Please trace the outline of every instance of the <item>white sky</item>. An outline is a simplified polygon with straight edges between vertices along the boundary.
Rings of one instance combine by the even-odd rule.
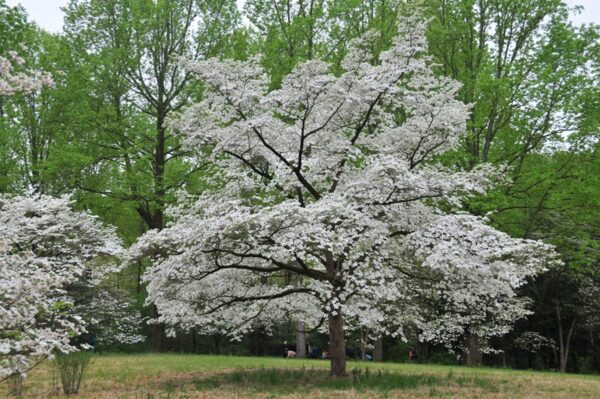
[[[69,0],[7,0],[8,5],[14,6],[20,3],[25,7],[31,19],[35,21],[38,25],[47,30],[53,32],[58,32],[61,30],[63,21],[63,14],[60,8],[66,5]],[[579,15],[573,16],[573,21],[579,24],[593,22],[600,25],[600,0],[566,0],[568,6],[581,5],[586,9]],[[243,4],[246,0],[237,0],[238,4]],[[537,0],[541,2],[546,0]]]

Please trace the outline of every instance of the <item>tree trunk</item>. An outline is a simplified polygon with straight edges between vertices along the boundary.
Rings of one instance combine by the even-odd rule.
[[[212,336],[213,352],[215,355],[219,355],[220,353],[220,342],[221,336],[217,334],[216,334]]]
[[[165,325],[161,323],[157,324],[153,324],[152,327],[152,347],[151,345],[152,352],[158,353],[162,353],[166,351],[166,347],[165,343],[166,343]]]
[[[561,340],[560,345],[560,372],[566,372],[568,360],[571,339],[572,335],[575,325],[575,319],[573,319],[569,328],[566,339],[563,344],[562,329],[562,325],[560,329],[561,333],[560,335]]]
[[[553,345],[552,348],[553,359],[554,361],[553,365],[555,370],[557,370],[559,366],[559,357],[557,349],[555,345]]]
[[[329,314],[329,336],[331,356],[331,362],[330,375],[337,377],[341,377],[346,375],[346,362],[345,353],[344,330],[344,323],[343,316],[339,313],[335,315]]]
[[[566,337],[564,336],[564,332],[562,322],[563,322],[559,302],[555,301],[555,307],[558,327],[559,343],[559,372],[566,372],[569,352],[571,338],[576,322],[574,318],[571,323]]]
[[[361,356],[361,360],[366,360],[366,338],[368,334],[365,333],[365,328],[363,327],[361,327],[360,332],[360,346]]]
[[[589,334],[591,350],[592,362],[592,366],[593,370],[597,372],[599,370],[598,363],[598,358],[596,349],[595,345],[594,332],[590,327],[589,332]]]
[[[373,361],[380,362],[384,361],[383,360],[383,336],[381,335],[374,341],[373,356]]]
[[[297,319],[296,324],[296,356],[299,358],[307,358],[306,343],[306,338],[305,327],[303,321]]]
[[[482,153],[481,161],[485,164],[488,160],[491,144],[494,138],[496,131],[496,122],[498,103],[498,99],[494,96],[491,113],[489,117],[487,126],[485,139],[483,148]]]
[[[469,348],[467,358],[467,365],[472,367],[476,366],[480,366],[482,363],[482,354],[480,344],[480,338],[475,334],[469,334]]]
[[[194,327],[191,332],[192,338],[192,353],[196,353],[196,349],[197,345],[196,344],[196,331]]]

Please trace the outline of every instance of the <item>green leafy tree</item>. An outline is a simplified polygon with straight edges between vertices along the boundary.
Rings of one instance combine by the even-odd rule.
[[[193,185],[198,172],[206,166],[202,160],[190,157],[168,130],[167,121],[170,115],[179,111],[200,94],[200,87],[190,84],[190,75],[181,64],[183,59],[195,60],[216,55],[241,36],[233,35],[239,19],[235,2],[226,0],[186,1],[118,0],[72,0],[66,10],[66,36],[80,58],[93,67],[89,73],[92,91],[91,96],[93,133],[80,142],[90,161],[77,178],[77,187],[83,191],[107,200],[111,207],[119,203],[135,211],[143,223],[138,233],[146,229],[162,229],[166,222],[164,213],[166,206],[174,201],[174,192],[187,185]],[[155,351],[165,350],[164,328],[161,324],[154,326],[152,346]]]

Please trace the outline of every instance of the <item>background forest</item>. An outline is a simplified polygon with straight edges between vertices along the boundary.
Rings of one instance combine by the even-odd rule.
[[[412,13],[416,6],[429,21],[429,50],[436,64],[436,73],[461,81],[460,100],[472,105],[467,134],[458,150],[442,155],[441,162],[468,170],[486,162],[501,168],[507,178],[500,179],[491,192],[469,200],[469,213],[490,218],[492,226],[514,237],[542,240],[555,246],[563,262],[528,282],[518,293],[530,301],[531,315],[519,321],[511,332],[491,343],[497,351],[472,360],[489,365],[582,372],[600,372],[600,26],[573,26],[564,1],[464,0],[247,0],[242,11],[232,0],[71,0],[66,8],[64,31],[53,35],[32,24],[23,8],[9,6],[0,0],[0,57],[15,49],[24,60],[23,68],[47,71],[52,74],[55,86],[0,99],[0,194],[38,193],[59,196],[73,192],[78,209],[87,209],[115,227],[127,246],[150,229],[162,229],[170,223],[164,211],[175,202],[182,189],[194,195],[210,189],[205,178],[214,172],[208,163],[191,156],[170,130],[170,120],[203,97],[203,86],[184,69],[182,60],[200,60],[212,57],[245,60],[259,56],[274,90],[299,62],[318,58],[333,64],[333,73],[340,73],[351,40],[373,30],[379,35],[370,50],[375,56],[389,47],[396,32],[398,15]],[[148,325],[142,321],[156,316],[156,309],[145,305],[146,292],[141,277],[148,264],[138,261],[112,277],[108,283],[84,294],[85,308],[98,322],[88,328],[100,351],[137,351],[279,355],[283,341],[307,340],[322,349],[327,346],[327,336],[315,333],[297,334],[293,316],[272,333],[256,331],[239,341],[189,330],[168,338],[163,324]],[[405,341],[387,336],[370,347],[361,334],[348,338],[348,349],[358,358],[365,349],[379,360],[405,361],[410,347],[417,347],[420,362],[456,362],[445,347],[419,342],[416,332]],[[117,299],[118,307],[109,309],[102,305],[107,298]]]

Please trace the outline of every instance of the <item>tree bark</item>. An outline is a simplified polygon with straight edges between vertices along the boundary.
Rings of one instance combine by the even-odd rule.
[[[373,361],[380,362],[384,361],[383,360],[383,336],[381,335],[374,341],[373,356]]]
[[[152,352],[161,353],[165,352],[166,348],[166,339],[165,326],[162,322],[158,324],[152,324],[152,344],[151,346]]]
[[[212,336],[212,340],[213,352],[215,355],[219,355],[220,353],[220,344],[221,336],[217,334],[216,334]]]
[[[192,353],[196,353],[196,331],[194,327],[191,332],[192,338]]]
[[[296,322],[296,356],[299,358],[307,358],[307,347],[305,327],[304,321],[300,319],[296,319],[295,324]],[[298,274],[296,278],[296,286],[301,288],[303,280],[303,275]]]
[[[305,327],[303,321],[298,319],[296,322],[296,357],[301,358],[307,358],[306,343],[306,338]]]
[[[475,334],[469,334],[469,349],[467,357],[467,365],[473,367],[482,365],[482,355],[480,343],[480,338]]]
[[[335,377],[341,377],[346,375],[346,362],[345,353],[344,330],[344,323],[343,316],[339,313],[335,315],[329,314],[329,336],[331,356],[331,361],[330,374]]]
[[[507,368],[506,353],[506,344],[504,336],[502,339],[502,348],[503,346],[502,353],[502,366],[503,368]]]
[[[561,332],[560,353],[560,372],[566,372],[568,360],[571,339],[575,324],[575,319],[573,319],[569,328],[566,339],[563,344],[562,329],[562,325],[560,328]]]
[[[565,338],[564,333],[562,322],[562,318],[559,301],[555,301],[555,307],[557,319],[559,340],[559,372],[566,372],[568,360],[571,337],[576,323],[576,319],[573,319],[571,323],[568,332]]]
[[[597,372],[599,370],[598,363],[598,358],[596,349],[595,345],[594,332],[590,327],[589,332],[590,344],[591,348],[592,364],[593,370]]]
[[[366,360],[366,345],[367,334],[364,327],[361,327],[360,332],[360,346],[361,356],[361,360]]]

